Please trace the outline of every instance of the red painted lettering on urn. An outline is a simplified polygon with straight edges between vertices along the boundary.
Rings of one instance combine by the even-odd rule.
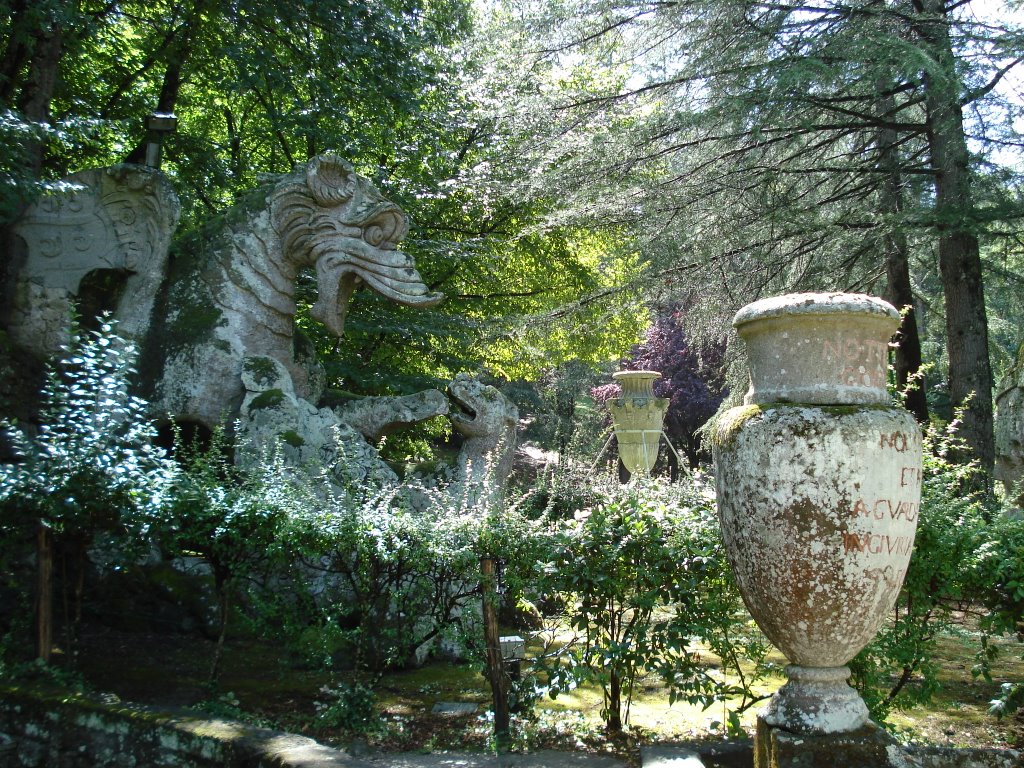
[[[920,486],[922,479],[922,471],[921,467],[915,466],[906,466],[901,469],[901,486],[905,487],[909,486],[914,487]]]
[[[880,447],[889,447],[898,452],[904,452],[907,450],[909,441],[907,435],[902,432],[897,431],[887,434],[883,432],[880,436]]]
[[[895,520],[905,520],[910,523],[916,521],[919,511],[919,503],[902,500],[893,500],[886,498],[881,498],[870,505],[863,499],[857,499],[854,503],[852,511],[854,517],[869,518],[879,521],[886,519]]]
[[[857,552],[861,553],[878,554],[884,553],[890,555],[896,554],[901,555],[910,554],[913,546],[913,537],[903,536],[891,536],[887,534],[867,533],[842,533],[845,553]]]

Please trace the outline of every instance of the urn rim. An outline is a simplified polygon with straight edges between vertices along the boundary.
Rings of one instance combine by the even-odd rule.
[[[661,372],[650,370],[623,370],[612,373],[612,377],[614,381],[631,380],[640,380],[647,379],[656,380],[662,377]]]
[[[875,316],[898,325],[901,315],[892,304],[879,298],[865,294],[836,292],[826,293],[804,292],[766,298],[745,305],[735,315],[733,325],[742,335],[743,327],[754,322],[782,317],[794,317],[851,314],[863,316]]]

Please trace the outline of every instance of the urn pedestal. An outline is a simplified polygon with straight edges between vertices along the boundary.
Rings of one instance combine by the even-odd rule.
[[[875,636],[898,596],[910,560],[919,509],[921,481],[921,432],[910,413],[891,406],[886,388],[887,341],[900,322],[896,309],[876,298],[849,294],[797,294],[756,302],[740,310],[733,323],[748,346],[751,384],[743,405],[722,416],[714,434],[718,506],[726,550],[746,605],[765,634],[790,659],[786,682],[760,717],[765,724],[803,735],[847,733],[866,726],[869,711],[847,681],[850,671],[845,665]]]
[[[657,460],[665,415],[670,399],[654,397],[653,384],[662,375],[655,371],[621,371],[613,374],[613,378],[622,388],[622,395],[618,398],[607,403],[613,422],[620,460],[631,475],[649,475]]]

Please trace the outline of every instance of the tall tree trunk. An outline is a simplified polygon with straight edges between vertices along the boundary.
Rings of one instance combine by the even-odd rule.
[[[12,104],[19,84],[19,75],[30,52],[28,44],[31,34],[27,34],[25,29],[28,6],[27,0],[15,0],[8,8],[10,16],[10,32],[0,60],[0,102]]]
[[[924,378],[921,371],[923,361],[907,255],[905,238],[898,234],[887,236],[886,240],[897,240],[903,243],[889,243],[886,255],[887,287],[887,299],[903,313],[901,324],[897,334],[897,344],[893,359],[897,389],[905,395],[904,404],[920,424],[928,424],[929,414]]]
[[[63,49],[63,31],[55,23],[51,28],[39,30],[35,39],[34,50],[30,66],[28,78],[19,100],[19,105],[24,116],[27,120],[45,125],[49,125],[51,114],[50,109],[57,81],[60,60]],[[33,178],[40,178],[45,154],[45,140],[39,140],[30,144],[26,161]]]
[[[622,716],[622,681],[618,671],[614,666],[610,669],[606,705],[606,731],[611,734],[621,733],[623,725]]]
[[[180,28],[173,34],[174,40],[169,46],[160,94],[154,111],[159,113],[174,114],[186,70],[195,46],[195,39],[202,23],[208,5],[214,5],[210,0],[195,0],[190,13]],[[148,137],[144,137],[142,141],[134,147],[126,157],[125,162],[139,164],[145,162]]]
[[[215,594],[217,598],[218,610],[218,636],[208,678],[209,685],[214,686],[219,682],[225,642],[229,609],[229,584],[230,576],[225,568],[214,565],[215,585]]]
[[[931,159],[935,174],[935,218],[939,236],[939,265],[945,303],[950,396],[954,408],[964,407],[963,423],[960,432],[973,456],[990,476],[994,465],[992,389],[993,381],[988,352],[987,324],[979,243],[974,226],[974,209],[968,150],[960,101],[961,85],[952,48],[945,6],[941,0],[914,0],[919,16],[918,30],[929,56],[930,68],[925,72],[926,118]]]
[[[18,93],[17,105],[25,120],[42,125],[49,125],[51,118],[51,105],[57,83],[60,61],[63,50],[64,34],[59,22],[53,21],[50,25],[22,31],[32,42],[27,44],[11,39],[5,52],[4,68],[11,69],[3,74],[2,89],[10,101],[17,90],[17,75],[26,57],[30,57],[27,76]],[[0,257],[0,322],[5,326],[8,321],[15,277],[26,255],[23,242],[12,233],[11,224],[19,219],[25,208],[21,207],[0,227],[0,248],[4,249]],[[22,160],[24,175],[34,182],[41,178],[46,151],[46,139],[41,136],[27,143]]]
[[[190,43],[186,40],[185,44],[176,48],[165,70],[161,90],[155,110],[156,113],[170,114],[174,113],[182,82],[182,72],[190,51]],[[145,136],[129,153],[125,158],[124,162],[138,164],[144,164],[146,157],[149,136]]]
[[[904,210],[903,184],[900,172],[896,130],[885,126],[878,133],[880,169],[883,175],[879,201],[880,212],[894,221],[883,237],[882,244],[885,257],[887,280],[886,298],[903,313],[903,317],[897,335],[898,342],[893,359],[898,390],[905,393],[905,405],[920,423],[928,424],[929,416],[924,379],[921,375],[922,355],[910,275],[907,239],[898,220]],[[891,96],[879,98],[879,110],[882,116],[895,112],[895,99]],[[879,92],[888,90],[883,86]]]

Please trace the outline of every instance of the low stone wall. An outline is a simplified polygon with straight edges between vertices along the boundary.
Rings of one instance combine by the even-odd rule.
[[[758,719],[754,748],[756,754],[750,762],[764,768],[1024,768],[1021,754],[1015,750],[945,748],[941,747],[903,747],[889,734],[872,722],[855,731],[817,735],[798,735],[766,723],[762,715]]]
[[[187,711],[174,712],[116,702],[108,703],[102,699],[53,690],[0,686],[0,768],[32,768],[43,767],[76,768],[108,767],[115,768],[215,768],[370,768],[366,762],[301,736],[245,726],[235,722],[205,718]]]

